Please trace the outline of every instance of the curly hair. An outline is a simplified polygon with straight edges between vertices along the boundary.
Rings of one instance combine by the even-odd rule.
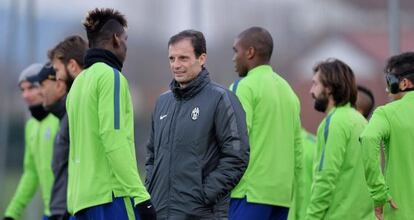
[[[91,48],[101,44],[105,41],[110,39],[114,34],[118,34],[122,33],[127,26],[127,22],[125,16],[118,11],[114,9],[108,8],[102,8],[100,9],[96,8],[96,9],[89,11],[83,23],[83,25],[85,28],[89,42],[89,45]]]

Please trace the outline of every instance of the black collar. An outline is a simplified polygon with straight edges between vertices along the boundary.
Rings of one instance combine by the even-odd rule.
[[[47,109],[54,115],[59,118],[60,121],[66,113],[66,95],[65,95],[54,104]]]
[[[34,105],[29,107],[30,112],[33,117],[38,121],[41,121],[48,116],[49,112],[45,110],[45,109],[42,104],[37,104],[39,105]]]
[[[203,68],[196,78],[191,81],[185,88],[181,88],[178,82],[174,80],[170,83],[170,88],[174,95],[176,99],[183,100],[188,100],[195,96],[197,94],[211,81],[209,77],[209,73],[207,69]]]
[[[84,58],[84,67],[85,69],[91,66],[95,63],[100,62],[102,62],[116,69],[121,72],[123,65],[123,63],[110,51],[105,49],[97,48],[93,48],[88,50],[87,50],[86,54]]]

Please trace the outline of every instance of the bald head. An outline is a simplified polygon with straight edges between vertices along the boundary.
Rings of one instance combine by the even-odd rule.
[[[255,49],[256,55],[259,61],[263,62],[264,63],[268,63],[270,60],[272,54],[273,48],[273,41],[272,37],[269,32],[265,29],[261,27],[251,27],[241,32],[238,36],[238,38],[242,46],[247,49],[251,47]]]
[[[362,86],[358,86],[357,89],[358,93],[357,94],[356,108],[364,117],[368,119],[368,118],[371,113],[373,109],[375,104],[375,100],[373,95],[372,93],[369,89]]]

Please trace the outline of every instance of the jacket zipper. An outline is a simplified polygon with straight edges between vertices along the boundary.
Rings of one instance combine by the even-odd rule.
[[[173,149],[174,147],[174,140],[176,128],[177,127],[176,120],[177,122],[175,115],[180,111],[182,103],[180,102],[182,101],[177,101],[178,106],[175,107],[171,118],[171,122],[170,127],[172,127],[172,131],[169,136],[168,138],[169,138],[171,142],[170,147],[169,169],[168,184],[168,200],[169,200],[168,204],[170,204],[171,201],[171,179],[172,171],[171,173],[172,161],[172,155],[174,151]],[[170,205],[168,207],[167,216],[167,220],[170,216]]]

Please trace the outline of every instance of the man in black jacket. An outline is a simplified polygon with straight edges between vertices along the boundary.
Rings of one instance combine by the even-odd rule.
[[[202,33],[194,30],[185,30],[171,37],[168,43],[170,67],[174,78],[169,86],[171,90],[161,95],[157,101],[152,119],[152,128],[147,150],[148,154],[146,164],[147,173],[146,184],[156,208],[158,219],[227,219],[229,200],[229,193],[239,181],[247,167],[249,155],[249,148],[244,111],[236,96],[225,88],[211,81],[207,70],[204,65],[207,59],[205,38]]]
[[[66,110],[66,97],[67,93],[65,91],[64,95],[58,96],[61,98],[50,104],[49,110],[60,120],[60,128],[55,140],[54,148],[53,152],[52,169],[55,177],[52,189],[50,204],[51,215],[50,220],[65,220],[70,219],[67,209],[67,189],[69,146],[69,133],[68,120]],[[57,83],[62,82],[66,83],[66,89],[68,92],[75,78],[83,69],[83,60],[87,47],[87,42],[81,37],[77,35],[73,35],[67,37],[48,52],[48,56],[56,73],[56,77]],[[49,81],[45,79],[43,82],[42,88],[47,89]],[[46,92],[45,96],[50,96],[57,93],[53,91]]]

